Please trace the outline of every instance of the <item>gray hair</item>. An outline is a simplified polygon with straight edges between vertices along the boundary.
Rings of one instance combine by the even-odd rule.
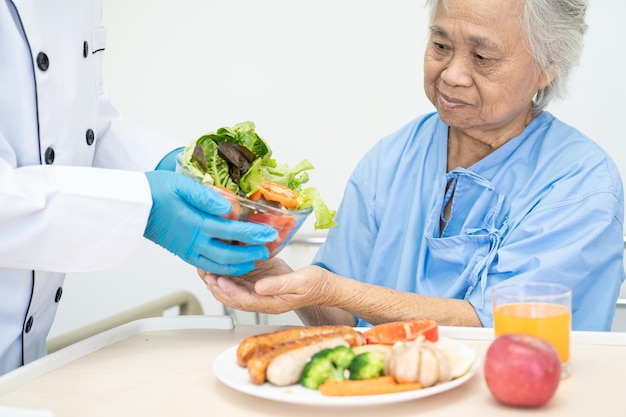
[[[520,16],[520,24],[523,37],[537,67],[540,71],[547,72],[556,71],[554,78],[547,86],[537,92],[533,101],[533,113],[540,113],[554,98],[562,98],[566,92],[567,82],[572,69],[579,64],[584,45],[584,36],[587,30],[585,16],[588,5],[588,0],[526,0],[523,16]],[[430,22],[433,20],[438,4],[442,1],[445,8],[446,0],[427,0],[427,5],[430,9]]]

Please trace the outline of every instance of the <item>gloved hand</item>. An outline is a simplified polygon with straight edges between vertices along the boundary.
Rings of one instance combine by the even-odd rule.
[[[144,234],[146,238],[160,245],[195,267],[220,275],[241,275],[253,270],[255,261],[269,258],[268,248],[258,245],[275,240],[278,236],[277,231],[269,226],[229,220],[219,217],[230,213],[231,203],[218,193],[181,174],[165,170],[146,172],[152,195],[153,204]],[[222,241],[234,240],[247,243],[252,245],[230,245]]]

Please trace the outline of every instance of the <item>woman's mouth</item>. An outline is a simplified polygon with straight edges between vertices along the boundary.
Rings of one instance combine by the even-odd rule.
[[[439,102],[442,108],[445,109],[457,109],[463,106],[466,106],[468,103],[456,98],[448,96],[440,92],[439,93]]]

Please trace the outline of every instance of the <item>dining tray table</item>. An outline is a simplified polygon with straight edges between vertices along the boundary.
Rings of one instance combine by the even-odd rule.
[[[248,325],[235,325],[229,316],[178,316],[137,320],[76,343],[0,377],[0,416],[110,417],[211,416],[225,416],[344,417],[348,414],[359,417],[430,416],[526,416],[531,415],[562,416],[626,416],[626,333],[610,332],[573,332],[571,352],[572,375],[561,382],[555,395],[545,406],[536,409],[514,408],[501,405],[491,395],[486,385],[481,366],[477,366],[472,375],[466,382],[446,391],[416,399],[376,404],[361,404],[356,396],[353,404],[337,406],[320,406],[279,401],[251,395],[226,385],[215,375],[214,368],[216,358],[248,336],[275,330],[286,326]],[[474,349],[481,364],[493,336],[493,329],[440,326],[440,335],[462,343]]]

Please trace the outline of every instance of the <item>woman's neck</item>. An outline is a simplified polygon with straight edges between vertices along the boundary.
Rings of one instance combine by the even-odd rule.
[[[447,172],[458,167],[467,168],[473,165],[521,133],[534,117],[530,111],[526,118],[520,123],[493,130],[462,129],[450,127],[448,131],[448,141]]]

